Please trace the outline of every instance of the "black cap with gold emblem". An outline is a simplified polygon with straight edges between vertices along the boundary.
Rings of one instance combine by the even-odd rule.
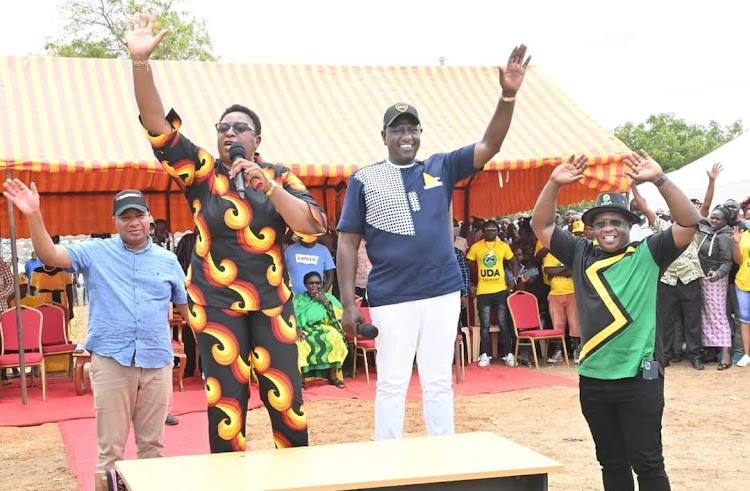
[[[614,193],[602,193],[598,195],[594,206],[585,212],[582,216],[582,220],[586,225],[591,226],[596,215],[605,212],[616,212],[625,216],[632,224],[638,223],[642,220],[639,216],[629,210],[627,199],[623,193],[612,192]]]
[[[403,114],[408,114],[412,116],[416,119],[418,125],[420,122],[417,110],[412,106],[403,102],[399,102],[387,108],[384,115],[383,122],[385,127],[390,126],[395,120],[397,118]]]

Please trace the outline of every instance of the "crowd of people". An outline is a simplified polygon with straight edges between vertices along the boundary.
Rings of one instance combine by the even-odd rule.
[[[742,334],[741,302],[748,285],[740,247],[735,260],[735,245],[740,243],[750,216],[750,197],[741,202],[731,199],[712,207],[714,185],[722,167],[717,164],[709,172],[705,197],[690,200],[701,216],[698,232],[682,254],[666,268],[658,283],[658,320],[663,341],[664,366],[686,360],[697,370],[704,370],[707,363],[716,363],[717,369],[725,370],[734,365],[742,367],[750,364]],[[454,221],[454,249],[465,280],[461,325],[468,325],[469,312],[464,309],[474,298],[481,332],[479,366],[486,366],[490,359],[490,325],[499,326],[502,361],[509,366],[530,363],[527,354],[522,352],[517,361],[513,359],[514,333],[505,302],[508,294],[520,290],[528,291],[537,297],[543,327],[564,330],[575,364],[579,361],[580,325],[570,270],[538,240],[530,226],[531,214],[521,213],[515,217],[488,219],[474,217],[464,222]],[[639,218],[630,231],[630,241],[637,242],[669,228],[673,222],[669,210],[652,209],[633,185],[628,209]],[[583,222],[582,216],[587,210],[570,209],[555,213],[555,224],[573,236],[584,237],[595,243],[594,228]],[[553,350],[548,362],[561,362],[561,350]]]

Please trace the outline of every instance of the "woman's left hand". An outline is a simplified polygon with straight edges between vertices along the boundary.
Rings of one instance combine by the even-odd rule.
[[[709,271],[707,275],[706,274],[707,279],[711,282],[715,282],[719,280],[720,279],[718,273],[715,271]]]
[[[242,171],[246,188],[252,188],[264,192],[268,191],[270,184],[268,178],[260,167],[256,162],[243,159],[236,159],[233,163],[229,171],[229,175],[232,180],[238,172]]]
[[[297,338],[298,340],[302,340],[307,337],[307,333],[303,331],[299,328],[297,328]]]
[[[318,294],[315,298],[315,299],[324,305],[328,305],[330,302],[325,293],[321,291]]]

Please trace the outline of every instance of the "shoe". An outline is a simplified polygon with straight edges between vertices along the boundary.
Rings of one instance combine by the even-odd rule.
[[[700,359],[696,358],[696,359],[691,360],[691,364],[694,369],[697,370],[704,370],[706,366],[702,363]]]
[[[731,360],[729,363],[725,363],[722,361],[721,360],[718,364],[717,369],[718,370],[722,371],[731,368],[732,365]]]
[[[679,353],[676,353],[671,356],[671,361],[677,363],[683,361],[683,354]]]
[[[510,353],[504,358],[506,366],[511,367],[515,366],[515,358],[513,354],[514,353]]]
[[[489,364],[489,358],[487,354],[486,353],[482,353],[479,358],[478,362],[478,366],[481,367],[487,367]]]
[[[742,357],[736,364],[738,367],[746,367],[749,363],[750,365],[750,355],[745,354]]]
[[[668,367],[672,364],[671,363],[670,359],[665,359],[663,365],[664,368]]]
[[[573,360],[575,364],[578,364],[579,362],[579,351],[577,348],[573,353]]]
[[[547,360],[548,363],[558,363],[562,361],[562,351],[560,350],[556,350]]]
[[[174,416],[170,414],[168,414],[165,424],[171,426],[177,425],[179,424],[179,420]]]

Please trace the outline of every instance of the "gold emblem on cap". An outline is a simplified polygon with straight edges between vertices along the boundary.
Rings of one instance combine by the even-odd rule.
[[[408,104],[402,103],[398,103],[394,105],[395,109],[402,113],[408,110],[409,106]]]

